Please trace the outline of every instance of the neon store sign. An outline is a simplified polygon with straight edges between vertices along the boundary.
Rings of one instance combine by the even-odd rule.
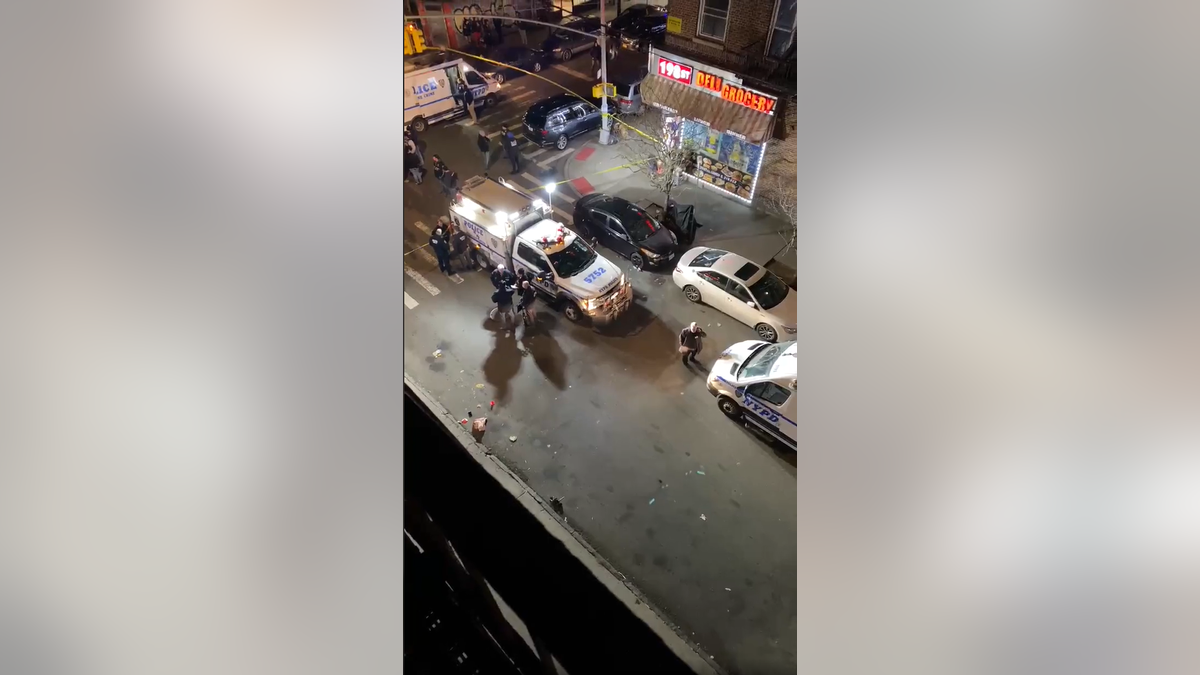
[[[723,99],[731,102],[740,104],[757,111],[766,114],[772,113],[776,103],[775,99],[726,83],[721,88],[720,94]]]
[[[658,70],[659,74],[672,80],[686,84],[690,84],[692,80],[693,70],[690,66],[677,63],[660,57],[658,63]]]

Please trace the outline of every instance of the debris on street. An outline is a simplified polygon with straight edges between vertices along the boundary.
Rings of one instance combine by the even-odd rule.
[[[438,349],[433,352],[432,356],[435,358],[440,358],[443,354],[442,349]]]
[[[481,383],[477,383],[475,386],[475,388],[480,390],[484,389],[485,385]]]
[[[472,423],[472,431],[481,433],[486,430],[487,417],[482,417],[480,418],[476,418]]]
[[[731,588],[727,587],[725,587],[726,592],[727,591],[731,591]]]
[[[649,501],[649,505],[653,505],[653,504],[656,500],[655,498],[651,498]]]
[[[701,470],[697,470],[696,473],[698,475],[706,475],[706,473],[705,472]]]
[[[705,514],[700,514],[700,519],[706,521],[706,517]]]
[[[518,438],[514,435],[509,437],[509,441],[511,442],[515,442],[517,439]]]

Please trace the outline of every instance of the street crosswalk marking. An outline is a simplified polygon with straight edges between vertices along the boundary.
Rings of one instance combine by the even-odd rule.
[[[540,180],[536,178],[528,172],[524,172],[520,174],[520,176],[530,182],[535,188],[533,189],[540,189],[544,186],[538,181]]]
[[[536,164],[543,169],[547,168],[547,165],[570,154],[575,151],[575,149],[569,148],[544,159]]]
[[[545,152],[546,152],[546,148],[542,147],[537,147],[536,149],[530,152],[526,153],[526,158],[532,158]]]
[[[561,193],[554,193],[560,196],[555,197],[573,205],[576,200],[575,197],[565,192]]]
[[[405,306],[409,309],[413,309],[419,305],[419,303],[405,292],[404,295],[404,302]]]
[[[506,98],[507,102],[517,102],[529,99],[540,94],[537,90],[530,89],[518,95]]]
[[[405,266],[405,273],[409,276],[433,296],[437,296],[440,292],[431,282],[418,272],[408,266]]]
[[[551,68],[569,75],[572,77],[586,81],[592,81],[594,78],[583,75],[566,66],[565,64],[560,63],[551,66]]]
[[[412,222],[412,224],[428,236],[432,236],[432,231],[423,221],[417,220]]]

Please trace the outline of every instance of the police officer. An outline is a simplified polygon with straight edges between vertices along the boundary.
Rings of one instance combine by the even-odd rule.
[[[530,278],[526,277],[519,282],[520,298],[518,307],[525,325],[530,325],[537,319],[533,309],[536,298],[536,290]]]
[[[502,125],[502,130],[501,143],[506,154],[512,166],[512,174],[520,173],[520,155],[517,148],[518,142],[514,134],[506,125]]]
[[[514,285],[515,279],[514,275],[506,269],[504,264],[500,263],[491,273],[490,278],[492,284],[498,290],[502,290],[507,287]]]
[[[438,227],[430,238],[429,243],[437,258],[439,270],[448,275],[452,273],[450,266],[450,258],[449,245],[443,230]]]

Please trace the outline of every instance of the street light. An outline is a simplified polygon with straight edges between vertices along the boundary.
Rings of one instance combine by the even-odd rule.
[[[548,206],[552,211],[552,195],[555,191],[556,187],[556,183],[549,183],[542,187],[547,192],[548,196]]]

